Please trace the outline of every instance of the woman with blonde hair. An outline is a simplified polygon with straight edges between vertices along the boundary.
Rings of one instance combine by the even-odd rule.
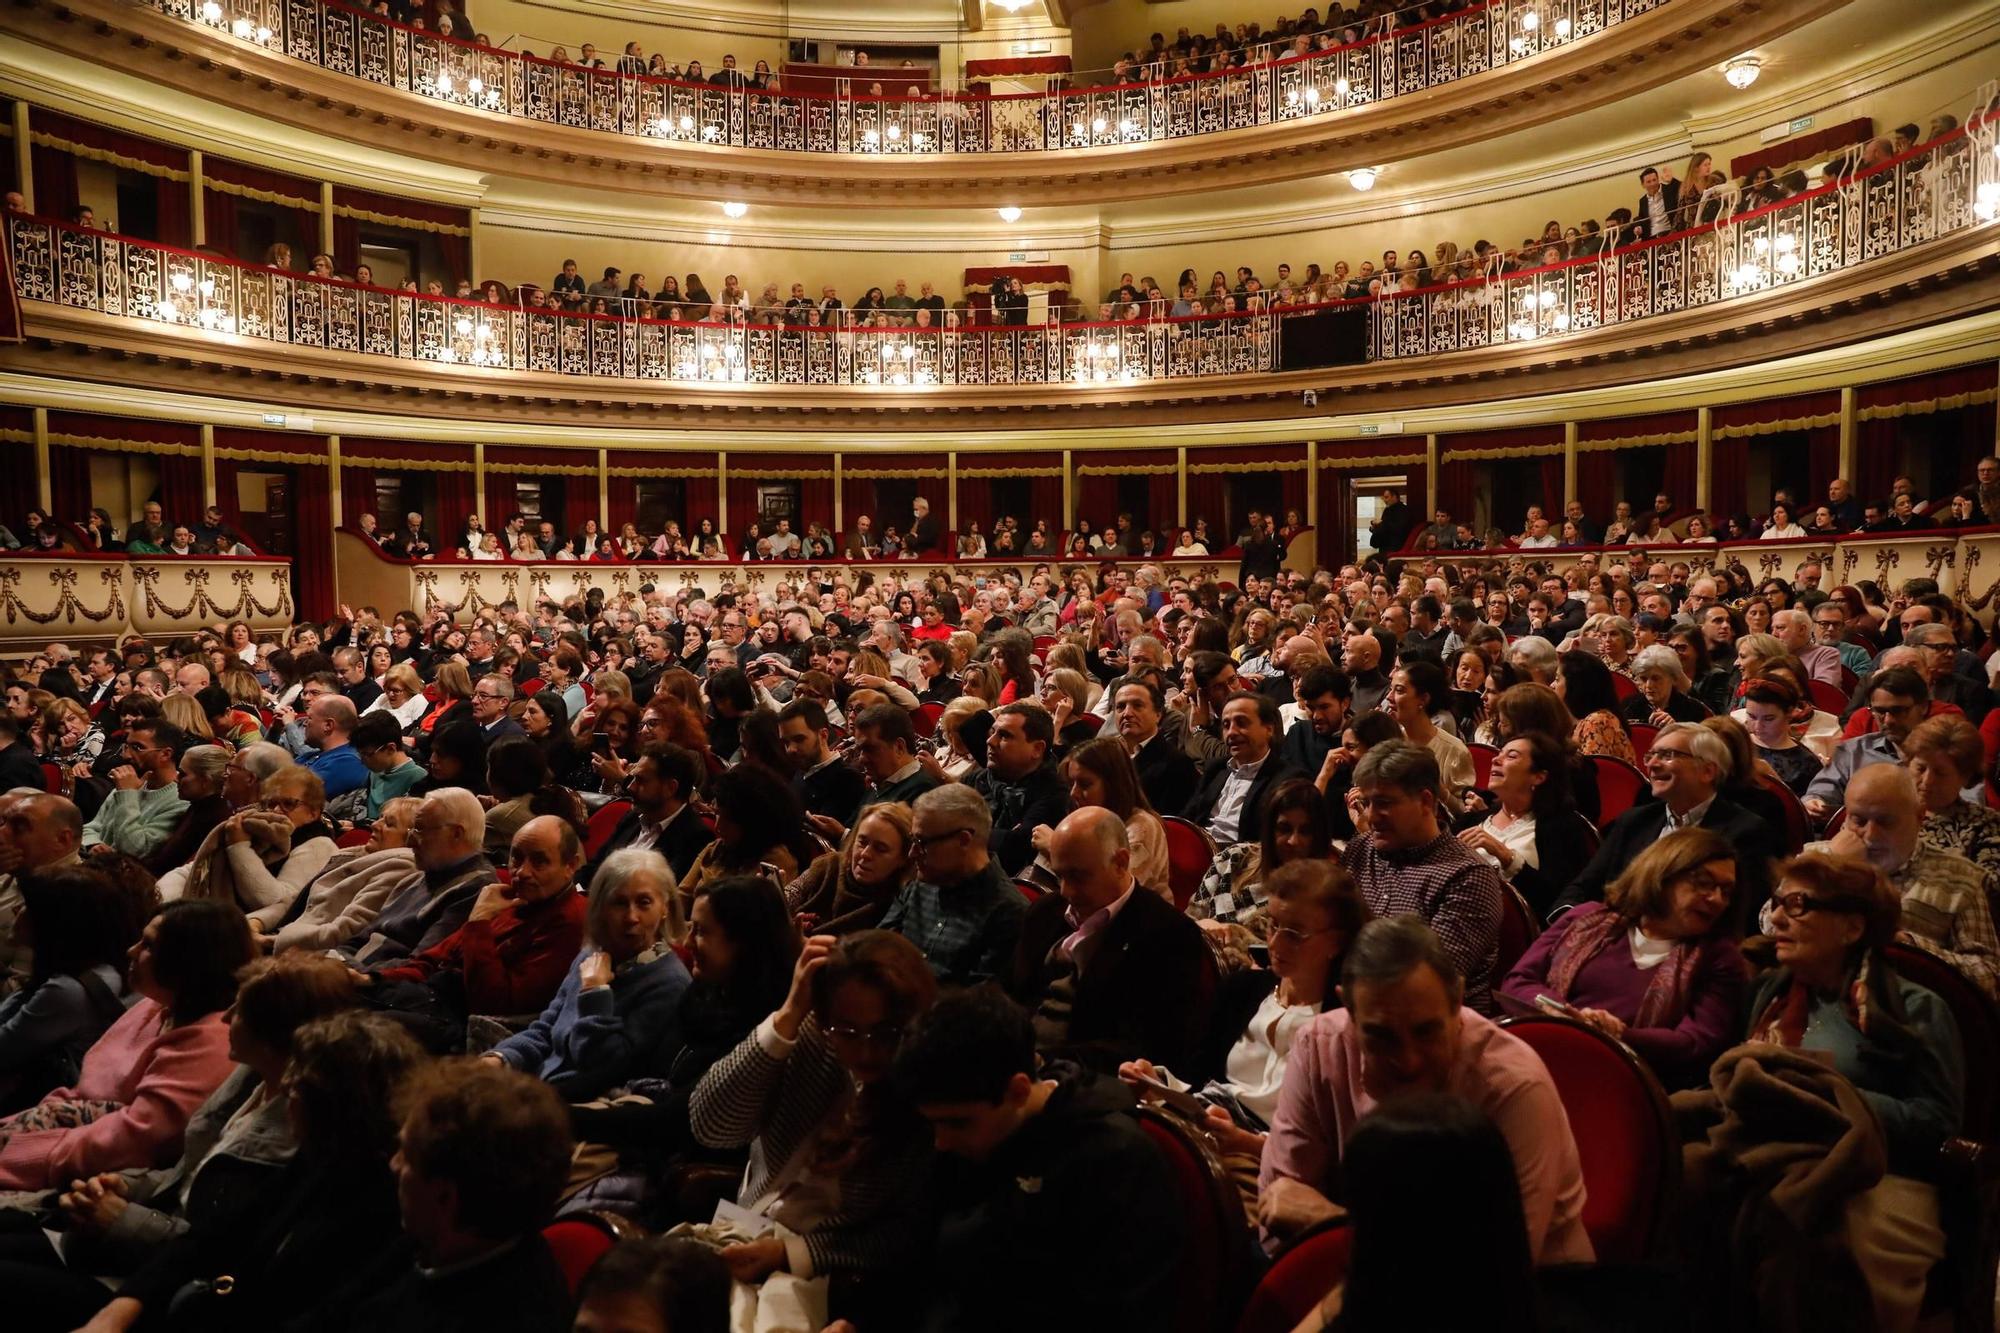
[[[1102,687],[1094,685],[1084,672],[1066,666],[1047,670],[1042,679],[1041,703],[1050,713],[1056,736],[1053,752],[1058,757],[1098,736],[1104,721],[1090,709]]]
[[[385,711],[394,716],[401,730],[406,732],[415,727],[430,705],[424,695],[421,677],[408,662],[392,665],[383,677],[381,693],[364,712]]]
[[[54,698],[41,712],[41,726],[43,741],[41,757],[44,762],[55,764],[67,774],[76,777],[90,777],[90,769],[102,752],[105,736],[83,704],[71,698]]]
[[[420,720],[419,728],[422,732],[434,735],[442,723],[454,722],[462,718],[470,720],[473,688],[469,670],[463,662],[448,661],[439,666],[434,682],[438,697],[435,703]]]
[[[876,927],[914,871],[913,812],[906,802],[886,802],[863,807],[839,849],[823,853],[784,889],[788,909],[806,933],[836,936]]]
[[[204,743],[213,741],[215,736],[205,712],[197,701],[191,696],[175,692],[167,695],[161,702],[162,716],[189,737],[197,737]]]
[[[938,734],[944,738],[946,749],[939,759],[947,777],[953,781],[962,781],[974,770],[984,765],[975,755],[963,733],[964,726],[969,719],[989,712],[991,705],[984,699],[968,694],[963,695],[947,704],[938,721]]]

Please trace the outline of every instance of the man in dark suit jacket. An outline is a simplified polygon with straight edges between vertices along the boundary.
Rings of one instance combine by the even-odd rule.
[[[1184,809],[1199,785],[1199,770],[1185,752],[1178,735],[1169,731],[1163,693],[1154,676],[1124,676],[1112,682],[1111,725],[1133,759],[1142,789],[1154,810],[1171,815]]]
[[[1400,551],[1408,539],[1413,521],[1407,505],[1402,501],[1400,493],[1391,486],[1382,493],[1383,508],[1370,529],[1370,543],[1374,550],[1385,556]]]
[[[1261,807],[1266,796],[1280,781],[1301,775],[1273,748],[1279,737],[1280,719],[1277,705],[1269,696],[1259,693],[1236,693],[1223,706],[1222,735],[1228,755],[1209,764],[1200,787],[1185,808],[1184,817],[1202,826],[1222,845],[1255,840],[1261,832]]]
[[[493,673],[478,676],[475,681],[471,703],[474,721],[480,726],[489,749],[493,743],[511,736],[524,736],[525,732],[520,723],[513,718],[509,710],[515,694],[514,682],[504,674]]]
[[[1753,920],[1771,889],[1771,862],[1778,852],[1771,829],[1742,807],[1717,794],[1718,785],[1731,764],[1727,748],[1718,736],[1697,725],[1676,722],[1660,731],[1645,761],[1655,800],[1632,807],[1605,827],[1598,852],[1556,901],[1551,920],[1576,905],[1603,900],[1605,886],[1625,869],[1636,855],[1676,827],[1697,826],[1719,833],[1736,849],[1737,883],[1730,914],[1739,923]]]
[[[1072,1059],[1107,1073],[1133,1058],[1184,1067],[1204,1033],[1218,978],[1214,959],[1195,923],[1162,898],[1133,882],[1128,837],[1123,821],[1104,807],[1087,807],[1071,813],[1054,830],[1048,855],[1061,886],[1060,895],[1046,895],[1027,910],[1008,989],[1033,1014],[1037,1047],[1045,1054]]]
[[[1269,579],[1275,577],[1282,564],[1284,550],[1271,528],[1268,518],[1260,518],[1246,533],[1240,545],[1239,587],[1245,586],[1250,578]]]
[[[1673,231],[1682,185],[1680,181],[1662,181],[1658,167],[1648,167],[1641,172],[1642,194],[1634,214],[1634,230],[1638,239],[1651,239],[1666,235]]]
[[[406,515],[406,525],[383,545],[389,553],[408,559],[423,559],[436,554],[436,544],[428,528],[424,526],[422,515],[414,512]]]
[[[931,515],[929,501],[920,495],[913,502],[913,516],[905,537],[904,546],[905,550],[920,556],[928,554],[936,550],[941,540],[940,527],[937,519]]]
[[[624,788],[632,806],[615,826],[609,838],[583,873],[580,881],[588,885],[609,854],[630,847],[649,848],[663,855],[677,879],[686,875],[703,848],[715,837],[689,803],[705,772],[700,756],[682,746],[663,743],[647,748],[632,767]]]

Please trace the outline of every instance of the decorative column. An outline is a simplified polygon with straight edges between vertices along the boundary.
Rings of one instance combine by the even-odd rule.
[[[199,149],[189,151],[188,164],[191,218],[190,223],[190,233],[193,247],[199,249],[207,243],[203,195],[204,191],[204,155]],[[233,250],[233,237],[232,242],[227,248]]]
[[[341,440],[339,435],[333,434],[326,437],[328,451],[330,519],[328,560],[334,582],[335,606],[341,605],[345,601],[340,586],[340,570],[338,534],[345,521],[342,488]]]
[[[843,501],[844,479],[844,454],[837,450],[833,456],[833,533],[838,536],[844,533],[844,510]]]
[[[486,469],[483,442],[475,441],[474,446],[475,496],[473,504],[474,512],[482,514],[486,522],[492,522],[493,516],[484,514],[486,503]]]
[[[1311,552],[1311,562],[1316,567],[1320,564],[1321,535],[1318,526],[1319,488],[1318,445],[1316,440],[1308,440],[1307,445],[1306,509],[1305,521],[1308,528],[1312,529]]]
[[[1062,525],[1065,535],[1071,528],[1074,521],[1074,483],[1072,459],[1072,452],[1066,448],[1062,453],[1063,482]],[[1183,494],[1183,509],[1185,504],[1185,499]]]
[[[958,484],[957,451],[947,451],[947,519],[948,531],[956,534],[958,530]]]
[[[468,234],[467,253],[468,277],[476,289],[480,281],[480,209],[475,207],[468,210]],[[600,531],[604,527],[601,520]]]
[[[52,476],[48,424],[48,408],[38,407],[32,410],[32,427],[38,485],[39,506],[45,514],[53,514]],[[16,113],[24,113],[24,103],[16,102]],[[17,121],[24,120],[24,114],[17,114]]]
[[[727,474],[727,450],[717,452],[717,504],[718,516],[717,533],[724,536],[728,535]]]
[[[320,201],[320,252],[332,255],[335,247],[334,230],[334,184],[329,180],[323,180],[321,184]]]
[[[1185,446],[1179,446],[1177,450],[1177,527],[1184,528],[1188,527],[1187,507],[1188,473],[1187,450]],[[1168,550],[1172,550],[1175,543],[1168,543]]]
[[[608,462],[608,448],[600,447],[597,451],[597,484],[599,499],[598,530],[602,533],[609,533],[608,500],[609,479]]]
[[[1697,510],[1705,514],[1710,511],[1712,497],[1713,428],[1711,408],[1705,405],[1698,408],[1697,425],[1697,467],[1695,505]]]
[[[1858,427],[1858,397],[1854,386],[1841,388],[1839,433],[1838,476],[1854,486],[1857,473]]]
[[[204,505],[214,505],[218,504],[214,444],[214,427],[204,422],[199,429],[204,498]]]
[[[1428,433],[1425,438],[1425,460],[1427,484],[1426,497],[1426,510],[1434,515],[1437,508],[1438,482],[1438,436],[1434,433]]]
[[[1578,498],[1577,468],[1578,464],[1578,423],[1572,420],[1565,422],[1564,447],[1564,507]]]
[[[25,212],[32,215],[37,212],[33,181],[31,129],[29,122],[29,102],[18,97],[12,104],[11,117],[17,188],[23,197]],[[49,500],[45,493],[42,504],[47,507]],[[44,471],[44,485],[48,479]]]

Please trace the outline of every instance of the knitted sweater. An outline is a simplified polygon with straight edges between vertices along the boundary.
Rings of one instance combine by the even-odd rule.
[[[222,1011],[168,1027],[166,1010],[154,1000],[142,998],[88,1050],[77,1085],[50,1093],[40,1107],[56,1102],[106,1102],[118,1108],[74,1128],[13,1131],[19,1116],[0,1122],[0,1188],[35,1189],[66,1185],[71,1179],[129,1167],[165,1165],[176,1158],[189,1117],[231,1072],[227,1024]]]
[[[441,973],[456,971],[461,976],[467,1014],[510,1016],[541,1012],[561,986],[582,943],[587,907],[583,894],[568,889],[551,898],[507,908],[493,916],[468,922],[438,944],[376,974],[380,979],[429,983]]]
[[[686,968],[670,950],[645,963],[635,961],[617,970],[609,986],[583,990],[579,966],[595,950],[587,949],[576,957],[553,1000],[529,1027],[495,1047],[493,1052],[511,1066],[544,1079],[571,1101],[586,1101],[641,1071],[641,1062],[656,1052],[673,1050],[680,1045],[677,1018],[681,998],[692,980]]]
[[[260,911],[251,915],[267,931],[276,923],[275,953],[297,948],[326,949],[336,947],[370,925],[386,903],[406,888],[422,885],[422,875],[409,848],[393,848],[375,852],[358,849],[339,850],[305,892],[303,904],[289,904],[293,911],[271,915]]]

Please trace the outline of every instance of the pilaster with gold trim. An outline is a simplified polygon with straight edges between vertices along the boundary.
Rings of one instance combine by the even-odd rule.
[[[333,182],[329,179],[320,181],[319,246],[321,252],[330,255],[334,252],[335,191]]]
[[[49,433],[48,426],[49,410],[43,406],[32,409],[32,428],[36,470],[38,481],[38,502],[44,513],[53,513],[52,478]],[[23,176],[18,179],[25,186],[30,178]],[[22,109],[22,104],[16,102],[17,113]]]
[[[843,495],[844,485],[844,452],[836,451],[833,456],[833,532],[837,535],[845,532]]]
[[[1841,388],[1838,463],[1838,476],[1852,484],[1857,475],[1858,430],[1858,396],[1855,386],[1849,385]]]
[[[1711,407],[1702,404],[1697,410],[1697,454],[1695,507],[1702,513],[1709,512],[1712,495],[1713,435],[1713,416]]]
[[[1189,525],[1187,500],[1188,484],[1188,469],[1187,450],[1185,446],[1177,446],[1177,527],[1186,529]],[[1168,543],[1166,549],[1171,550],[1176,543]]]
[[[958,456],[956,451],[946,451],[947,489],[947,531],[956,534],[958,530],[958,471],[957,462]]]
[[[204,504],[210,506],[218,504],[216,473],[216,461],[213,424],[203,423],[199,427],[200,451]]]
[[[1426,512],[1434,515],[1437,508],[1438,482],[1438,434],[1429,432],[1425,437],[1426,505]]]
[[[1579,426],[1575,420],[1566,420],[1564,425],[1563,477],[1564,507],[1578,498],[1577,465]]]
[[[475,474],[474,487],[473,512],[482,514],[484,521],[491,523],[494,516],[484,515],[486,490],[486,467],[483,441],[474,441],[474,470]]]
[[[204,153],[198,149],[190,149],[188,155],[188,166],[190,209],[190,234],[194,248],[199,249],[207,244],[204,199]],[[224,238],[224,250],[234,250],[235,237]]]
[[[598,520],[600,532],[609,533],[609,484],[608,447],[599,447],[597,451],[597,468]]]
[[[729,532],[727,495],[728,489],[728,451],[719,449],[716,456],[717,503],[718,518],[716,531],[720,535],[727,536]]]
[[[1063,484],[1062,519],[1063,531],[1066,533],[1072,529],[1074,521],[1074,468],[1071,450],[1065,448],[1062,452]],[[1182,483],[1182,508],[1185,513],[1185,468],[1184,463],[1181,469]]]

